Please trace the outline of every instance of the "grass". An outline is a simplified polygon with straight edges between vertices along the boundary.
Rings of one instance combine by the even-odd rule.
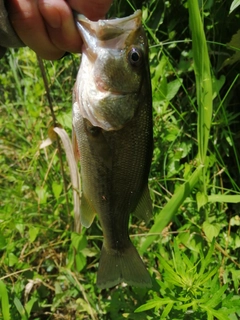
[[[134,288],[122,285],[112,289],[100,291],[95,286],[96,274],[102,240],[102,235],[98,219],[89,230],[84,229],[79,233],[74,232],[74,220],[70,174],[65,153],[59,154],[59,147],[56,142],[41,150],[41,144],[52,131],[54,120],[71,134],[71,94],[79,63],[79,56],[70,56],[55,62],[44,62],[48,85],[44,84],[37,57],[28,49],[12,50],[1,60],[0,87],[0,255],[0,319],[130,319],[224,319],[237,320],[240,316],[239,282],[240,278],[240,237],[239,228],[240,222],[239,135],[239,103],[238,99],[239,75],[239,61],[230,64],[231,57],[239,52],[234,35],[238,34],[239,16],[236,9],[228,14],[231,4],[219,1],[198,8],[197,1],[171,3],[152,0],[142,4],[144,23],[149,35],[150,47],[150,64],[153,90],[154,140],[155,146],[149,183],[154,206],[154,218],[148,226],[132,216],[130,230],[132,240],[141,253],[153,278],[153,286],[151,290]],[[124,1],[120,1],[112,7],[112,14],[120,16],[131,13],[133,9]],[[45,94],[49,87],[50,99]],[[232,37],[234,50],[230,51]],[[222,29],[223,22],[227,30]]]

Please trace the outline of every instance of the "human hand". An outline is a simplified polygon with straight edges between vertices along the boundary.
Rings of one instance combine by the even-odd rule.
[[[82,41],[81,37],[77,29],[72,12],[74,10],[85,15],[87,17],[92,20],[97,20],[103,18],[107,12],[113,0],[30,0],[10,0],[6,1],[9,14],[9,18],[15,31],[24,44],[32,49],[41,57],[48,60],[60,59],[65,53],[66,51],[76,53],[81,51]]]

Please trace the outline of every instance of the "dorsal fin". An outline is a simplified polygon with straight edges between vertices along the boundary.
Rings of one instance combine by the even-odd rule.
[[[150,197],[149,189],[147,184],[146,186],[135,210],[133,213],[134,215],[143,220],[147,223],[150,219],[152,216],[152,201]]]

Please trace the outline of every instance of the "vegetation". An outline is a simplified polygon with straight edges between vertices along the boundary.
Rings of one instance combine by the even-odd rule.
[[[240,80],[240,1],[199,1],[195,0],[183,1],[116,1],[110,11],[110,16],[123,16],[133,13],[133,8],[142,8],[144,25],[148,34],[150,46],[150,64],[153,90],[154,136],[155,146],[149,183],[154,206],[154,217],[148,226],[132,216],[130,227],[132,240],[143,257],[153,280],[153,287],[149,290],[120,285],[115,288],[100,291],[95,285],[102,235],[98,220],[87,230],[83,228],[80,234],[73,231],[73,209],[71,183],[65,153],[59,149],[60,143],[55,142],[44,149],[40,149],[41,142],[49,135],[53,137],[53,125],[59,124],[71,134],[71,93],[79,64],[79,55],[72,55],[55,62],[44,62],[50,95],[50,100],[47,95],[37,57],[30,49],[10,50],[0,62],[0,225],[0,319],[92,319],[96,320],[121,319],[137,320],[144,319],[221,319],[236,320],[240,318],[240,170],[239,128],[240,114],[239,90]]]

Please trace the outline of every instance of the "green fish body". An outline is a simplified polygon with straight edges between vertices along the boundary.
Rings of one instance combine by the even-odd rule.
[[[148,188],[148,177],[151,163],[153,144],[151,87],[149,71],[147,38],[141,24],[141,11],[137,10],[133,15],[125,18],[93,22],[78,14],[77,21],[79,30],[84,42],[81,63],[75,86],[73,101],[73,137],[80,153],[82,192],[80,212],[82,224],[86,227],[90,226],[96,214],[98,214],[104,237],[97,277],[97,285],[101,288],[107,288],[118,284],[123,281],[130,285],[151,287],[151,278],[129,237],[128,227],[130,214],[134,213],[147,221],[152,213],[152,205]]]

